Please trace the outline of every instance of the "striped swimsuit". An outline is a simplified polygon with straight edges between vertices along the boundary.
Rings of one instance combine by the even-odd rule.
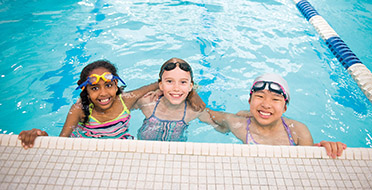
[[[260,144],[256,142],[253,138],[250,132],[249,128],[250,122],[251,124],[251,120],[250,117],[247,121],[247,126],[246,130],[247,130],[246,140],[246,144],[254,145],[255,144]],[[295,146],[296,145],[292,137],[291,132],[289,128],[282,117],[282,122],[287,133],[288,134],[289,142],[291,146]]]
[[[143,121],[143,125],[142,126],[138,131],[138,139],[143,140],[169,141],[187,141],[187,137],[185,134],[186,128],[187,130],[188,125],[184,120],[186,113],[186,109],[187,105],[185,100],[185,105],[183,118],[180,120],[163,120],[156,117],[155,114],[156,109],[162,97],[160,97],[158,101],[156,103],[155,107],[151,116]]]
[[[92,138],[115,139],[123,139],[134,138],[128,132],[129,121],[131,116],[130,117],[130,112],[127,108],[120,94],[119,97],[124,108],[118,117],[109,121],[102,123],[96,119],[92,115],[93,104],[90,104],[89,109],[90,113],[88,122],[85,124],[79,122],[77,127],[73,131],[70,137],[81,138]]]

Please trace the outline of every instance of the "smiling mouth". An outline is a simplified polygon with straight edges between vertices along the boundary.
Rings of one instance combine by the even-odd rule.
[[[182,97],[182,94],[170,94],[171,96],[175,98],[179,98]]]
[[[99,99],[98,101],[103,104],[105,104],[109,102],[111,98],[107,98],[105,99]]]
[[[266,116],[268,116],[273,115],[269,112],[267,112],[259,111],[260,114]]]

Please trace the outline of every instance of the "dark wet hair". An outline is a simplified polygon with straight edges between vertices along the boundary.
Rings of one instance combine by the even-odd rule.
[[[80,75],[80,80],[76,83],[79,85],[86,81],[90,74],[94,69],[101,68],[105,68],[115,76],[118,76],[116,67],[113,64],[106,60],[99,60],[91,63],[84,67]],[[90,103],[91,103],[88,96],[87,88],[84,88],[80,94],[81,101],[82,101],[83,109],[85,116],[83,122],[84,124],[88,122],[89,116],[90,115],[89,108]],[[118,92],[117,90],[116,95],[118,95],[122,93],[122,89],[118,87]]]
[[[193,78],[193,74],[191,66],[185,61],[181,59],[177,58],[171,58],[162,65],[161,69],[160,69],[158,82],[160,82],[162,80],[162,76],[164,72],[165,71],[169,71],[175,69],[177,67],[178,67],[184,71],[189,72],[191,76],[191,82],[194,83]]]

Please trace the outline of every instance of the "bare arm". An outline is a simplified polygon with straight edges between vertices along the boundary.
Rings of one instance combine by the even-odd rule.
[[[313,144],[313,139],[311,134],[307,126],[304,124],[298,121],[292,119],[284,118],[290,129],[294,140],[297,145],[306,146],[312,146]]]
[[[199,117],[198,117],[200,121],[205,122],[203,123],[207,123],[215,128],[215,130],[219,131],[219,132],[223,133],[230,132],[227,130],[224,129],[226,128],[223,128],[219,125],[213,121],[210,115],[208,110],[210,109],[207,109],[209,108],[205,109],[201,112],[200,113]]]
[[[159,87],[158,82],[156,82],[142,87],[135,90],[124,93],[123,92],[123,97],[126,105],[129,110],[133,109],[133,107],[136,103],[138,99],[139,99],[149,92],[157,90]]]
[[[240,111],[235,115],[237,115],[243,117],[249,118],[253,117],[252,112],[251,114],[249,110],[242,110]]]
[[[192,110],[198,112],[203,111],[205,109],[206,105],[195,90],[194,88],[189,94],[187,98],[187,100],[191,106]]]
[[[60,136],[65,137],[69,137],[71,134],[73,129],[78,123],[83,116],[84,115],[82,110],[80,101],[79,101],[73,105],[72,106],[67,116],[66,121],[60,134]],[[32,148],[34,144],[35,139],[39,136],[48,136],[47,132],[37,129],[33,128],[35,129],[23,131],[19,134],[18,139],[21,140],[21,144],[25,149]]]
[[[236,137],[244,143],[245,144],[247,131],[246,132],[247,119],[244,117],[239,116],[235,114],[227,113],[218,111],[214,111],[207,108],[206,110],[209,112],[211,119],[219,126],[216,128],[214,128],[218,131],[224,133],[231,131]]]
[[[61,132],[59,136],[62,137],[69,137],[71,134],[74,128],[78,125],[79,121],[81,121],[84,116],[84,113],[82,109],[82,105],[80,101],[78,101],[78,102],[71,106],[71,107],[67,115],[67,117]]]
[[[240,133],[240,128],[246,125],[246,120],[244,117],[238,116],[239,115],[224,112],[211,110],[208,108],[206,109],[210,115],[210,117],[215,123],[219,125],[219,128],[215,129],[221,132],[227,132],[231,131],[232,132],[236,135],[236,133]]]

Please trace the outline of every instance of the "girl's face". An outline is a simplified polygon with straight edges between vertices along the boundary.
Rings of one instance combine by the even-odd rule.
[[[172,104],[177,105],[183,103],[192,89],[193,85],[191,81],[191,79],[190,72],[187,72],[181,69],[177,66],[172,70],[163,72],[162,79],[159,84],[159,88],[163,91],[164,97]]]
[[[262,126],[266,126],[273,125],[278,122],[287,108],[286,106],[286,102],[283,96],[283,95],[278,94],[265,89],[266,90],[256,91],[258,92],[253,92],[249,101],[251,113],[252,113],[254,118],[258,123],[258,124]]]
[[[113,104],[116,98],[116,94],[118,89],[116,80],[109,82],[105,82],[104,80],[100,79],[97,84],[92,85],[88,85],[86,86],[88,94],[88,96],[91,102],[95,105],[95,109],[99,109],[102,111],[106,110],[112,107]],[[90,75],[94,74],[101,75],[106,72],[110,72],[110,71],[104,68],[100,67],[95,69],[91,71],[89,75]]]

